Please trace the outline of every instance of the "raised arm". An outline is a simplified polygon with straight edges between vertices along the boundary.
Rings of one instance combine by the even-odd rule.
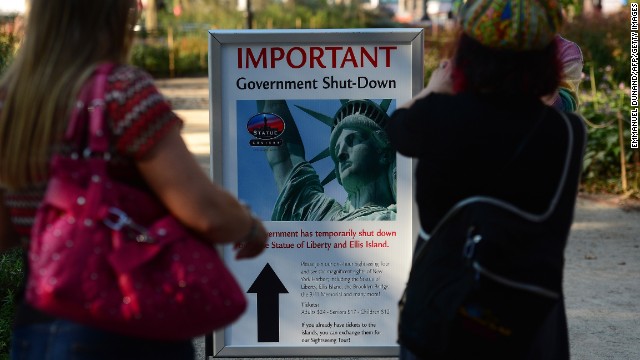
[[[279,146],[273,146],[267,149],[267,160],[272,170],[279,193],[283,188],[285,183],[293,167],[299,163],[305,160],[305,152],[303,143],[297,126],[285,101],[283,100],[266,100],[257,102],[259,112],[272,113],[281,117],[285,123],[285,129],[281,137],[283,141],[283,145]]]
[[[443,60],[437,68],[432,73],[429,81],[426,87],[422,90],[410,100],[398,106],[397,109],[408,109],[414,104],[416,100],[426,97],[429,94],[433,92],[438,93],[449,94],[453,94],[453,86],[451,77],[452,65],[449,60]]]

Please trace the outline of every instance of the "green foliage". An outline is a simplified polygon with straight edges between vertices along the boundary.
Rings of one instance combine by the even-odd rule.
[[[619,13],[610,15],[606,17],[598,16],[580,19],[567,24],[563,36],[577,43],[582,49],[585,63],[583,71],[584,79],[580,96],[581,103],[579,109],[587,124],[589,135],[585,154],[582,187],[584,191],[622,193],[636,197],[640,196],[640,155],[638,149],[631,149],[629,145],[630,135],[630,38],[628,28],[619,25],[628,24],[630,15],[628,7]],[[627,187],[623,188],[624,183],[622,166],[625,166]],[[622,126],[622,144],[619,135],[620,122]],[[625,156],[621,160],[621,152]]]
[[[169,49],[164,45],[159,45],[141,42],[133,46],[131,53],[131,63],[139,67],[144,69],[154,76],[165,77],[169,75]]]
[[[206,75],[208,70],[207,61],[207,53],[208,51],[206,33],[202,34],[192,34],[181,37],[177,42],[174,49],[176,56],[176,76]]]
[[[9,350],[11,331],[11,326],[14,318],[15,304],[15,299],[23,280],[23,275],[24,267],[21,249],[15,249],[0,255],[0,358],[7,355]]]
[[[586,87],[580,96],[582,101],[579,112],[585,119],[589,133],[583,165],[582,186],[584,191],[591,192],[626,193],[631,196],[640,197],[640,152],[636,149],[631,149],[629,145],[630,137],[630,99],[628,87],[617,85],[608,74],[614,70],[610,68],[605,68],[604,76],[592,82],[590,78],[587,84],[600,84],[592,88]],[[622,166],[625,166],[627,187],[624,187]],[[620,127],[622,127],[622,142],[621,144]],[[586,70],[592,73],[587,65]]]
[[[593,66],[596,79],[608,77],[607,81],[611,80],[617,83],[624,82],[628,84],[630,77],[630,40],[629,29],[622,24],[630,24],[630,14],[628,5],[621,12],[605,16],[595,16],[577,19],[564,27],[563,36],[570,40],[575,42],[581,47],[586,64]]]
[[[131,63],[134,65],[144,69],[155,77],[182,76],[202,76],[207,74],[207,43],[206,30],[200,33],[188,33],[178,34],[173,36],[173,45],[170,49],[168,42],[160,41],[154,41],[149,39],[137,42],[132,48],[131,57]],[[173,66],[171,66],[171,55],[173,55]]]
[[[134,45],[131,52],[131,63],[134,65],[144,69],[152,75],[156,77],[183,76],[203,76],[207,74],[207,44],[205,40],[186,37],[176,39],[177,42],[171,50],[165,44],[141,43]],[[170,55],[173,51],[173,67],[170,67]]]
[[[583,14],[582,13],[583,7],[583,1],[585,0],[560,0],[561,7],[564,9],[565,13],[570,15],[570,16]]]
[[[171,26],[175,28],[183,28],[193,30],[194,25],[206,25],[207,29],[220,28],[231,29],[244,27],[246,21],[243,13],[236,10],[234,6],[224,6],[223,2],[203,2],[200,4],[193,4],[186,6],[188,2],[184,2],[183,12],[178,18],[169,12],[163,12],[159,14],[159,20],[161,27],[165,29]]]
[[[14,51],[15,45],[15,37],[10,34],[0,32],[0,74],[2,74],[7,67],[13,58]]]
[[[398,26],[389,20],[389,15],[380,11],[373,11],[365,10],[358,6],[354,3],[350,4],[345,3],[328,6],[325,2],[315,1],[305,1],[303,6],[300,2],[273,3],[254,13],[254,28],[280,28],[284,29],[291,28],[353,28],[376,27],[386,26],[391,27]]]
[[[147,33],[143,30],[138,33],[138,38],[132,50],[131,60],[133,64],[144,69],[156,77],[203,75],[207,73],[207,58],[208,42],[207,29],[242,29],[248,26],[248,14],[236,10],[235,5],[207,0],[200,0],[189,3],[183,3],[183,13],[177,17],[167,11],[161,11],[158,15],[160,27],[154,34]],[[350,4],[345,3],[329,5],[326,0],[308,0],[293,2],[274,2],[266,0],[252,0],[251,27],[257,29],[332,28],[396,27],[400,25],[391,21],[391,14],[380,10],[364,10],[354,2]]]

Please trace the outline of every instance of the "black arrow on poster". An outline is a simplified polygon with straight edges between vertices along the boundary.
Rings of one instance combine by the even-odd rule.
[[[288,293],[288,291],[278,277],[270,265],[267,263],[247,292],[257,294],[257,314],[258,342],[279,342],[279,293]]]

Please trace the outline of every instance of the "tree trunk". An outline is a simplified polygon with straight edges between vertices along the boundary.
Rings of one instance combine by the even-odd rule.
[[[157,32],[158,27],[157,8],[157,4],[156,0],[146,0],[145,17],[145,25],[146,29],[149,33],[153,33]]]

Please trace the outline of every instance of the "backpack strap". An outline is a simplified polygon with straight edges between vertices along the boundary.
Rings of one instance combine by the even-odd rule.
[[[422,245],[416,252],[414,256],[414,260],[422,256],[428,239],[431,237],[462,209],[467,206],[474,203],[484,203],[493,205],[504,209],[530,221],[539,223],[548,219],[553,213],[559,201],[567,179],[573,151],[574,143],[574,138],[573,129],[567,115],[556,109],[552,109],[559,114],[567,128],[567,149],[564,159],[564,164],[557,187],[546,210],[538,214],[527,211],[509,202],[497,198],[486,196],[471,196],[460,201],[453,206],[437,224],[431,234],[427,234],[421,227],[420,232],[420,236],[425,240]]]

